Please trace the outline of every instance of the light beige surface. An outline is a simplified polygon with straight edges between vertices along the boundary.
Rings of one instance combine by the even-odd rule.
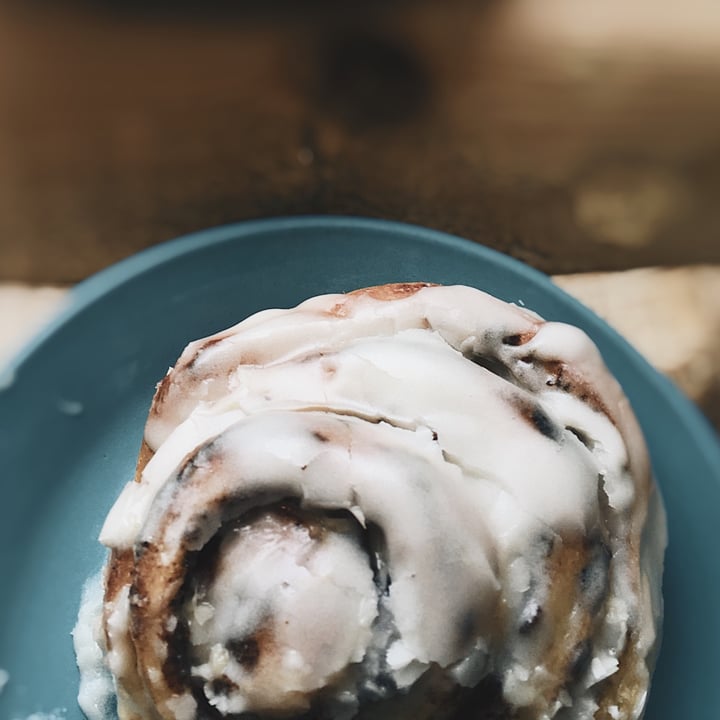
[[[556,276],[554,280],[564,289],[595,311],[630,341],[654,366],[674,379],[692,399],[699,401],[720,382],[720,366],[717,359],[720,355],[720,266],[699,266],[673,269],[646,268],[620,272]],[[61,306],[68,290],[47,286],[37,287],[0,282],[0,365],[4,364]]]
[[[0,366],[4,365],[15,352],[26,342],[51,318],[60,310],[67,293],[67,289],[50,286],[35,287],[12,283],[0,283]]]
[[[592,309],[625,337],[657,368],[668,375],[694,400],[700,400],[720,382],[720,266],[699,266],[673,269],[645,268],[620,272],[558,276],[553,279],[564,289]]]

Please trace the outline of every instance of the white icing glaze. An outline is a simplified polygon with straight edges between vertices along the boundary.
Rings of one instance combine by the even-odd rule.
[[[108,716],[111,700],[115,691],[111,675],[104,661],[105,646],[102,627],[103,587],[103,572],[99,572],[85,583],[77,622],[72,633],[77,663],[80,670],[81,680],[78,698],[78,703],[89,720],[106,720]]]
[[[229,677],[239,688],[228,695],[215,696],[207,686],[206,693],[223,714],[239,713],[247,709],[268,710],[281,705],[301,711],[307,708],[302,695],[320,688],[348,665],[362,661],[372,636],[371,625],[377,614],[377,598],[368,559],[358,546],[357,538],[331,532],[321,543],[314,542],[306,527],[281,524],[271,516],[266,516],[239,529],[219,548],[220,566],[205,602],[199,605],[203,616],[190,626],[192,644],[207,653],[207,663],[193,667],[193,673],[209,682],[221,675]],[[223,643],[229,638],[246,638],[267,622],[272,622],[273,650],[261,656],[259,665],[250,674],[225,650]],[[318,617],[323,623],[323,632],[305,622],[310,617]]]
[[[643,555],[640,580],[626,546],[639,546],[651,484],[646,449],[628,403],[591,341],[576,327],[542,322],[536,315],[466,287],[427,287],[395,300],[378,299],[371,293],[316,297],[291,310],[266,310],[211,338],[191,343],[160,386],[144,435],[154,454],[138,482],[129,482],[107,518],[100,540],[115,550],[130,550],[139,543],[161,547],[159,572],[180,566],[187,550],[199,551],[227,520],[218,509],[223,497],[297,498],[302,508],[349,511],[361,527],[382,527],[392,585],[380,600],[365,555],[341,533],[317,547],[302,531],[281,532],[272,516],[241,529],[224,546],[224,562],[207,597],[190,609],[190,635],[204,659],[192,668],[206,683],[206,695],[221,713],[306,708],[310,693],[337,678],[348,665],[371,664],[378,647],[398,688],[409,686],[433,664],[446,669],[463,685],[474,686],[490,668],[502,676],[505,699],[518,706],[534,706],[553,679],[543,663],[548,638],[497,637],[496,608],[520,619],[550,591],[543,570],[547,543],[558,537],[603,538],[613,559],[609,576],[599,573],[597,583],[610,586],[607,609],[592,637],[593,656],[571,699],[566,688],[549,707],[547,717],[572,704],[568,717],[584,717],[595,704],[592,688],[614,672],[631,621],[639,634],[637,676],[648,678],[645,657],[652,652],[660,600],[657,592],[664,537]],[[257,631],[268,615],[287,624],[274,633],[275,650],[251,679],[222,643]],[[119,595],[108,621],[110,634],[117,631],[108,662],[118,670],[131,659],[123,637],[128,607],[127,589]],[[161,711],[180,720],[194,716],[193,698],[177,695]],[[353,714],[355,686],[339,684],[338,701]],[[164,624],[146,642],[158,648],[156,664],[164,659]],[[157,664],[148,673],[152,693],[167,692]],[[223,675],[235,683],[233,692],[215,694],[210,683]],[[147,599],[152,612],[161,613],[173,597],[168,588],[167,597]],[[652,522],[662,529],[662,506],[655,491]],[[394,623],[392,637],[378,620],[381,606]],[[188,545],[188,527],[199,530]]]

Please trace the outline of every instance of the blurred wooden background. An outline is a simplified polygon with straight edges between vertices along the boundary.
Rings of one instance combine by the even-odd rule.
[[[639,266],[720,262],[720,5],[712,0],[668,4],[651,0],[508,0],[504,2],[434,1],[301,2],[63,1],[7,0],[0,8],[0,279],[69,283],[148,245],[191,230],[250,217],[302,213],[350,213],[406,220],[454,232],[503,250],[548,272],[616,270]]]
[[[6,0],[0,7],[0,282],[5,282],[0,327],[22,329],[30,296],[54,307],[56,298],[13,283],[67,285],[145,247],[189,231],[248,218],[307,213],[346,213],[402,220],[450,231],[504,251],[556,276],[558,282],[605,317],[689,394],[720,427],[720,74],[720,4],[715,0],[485,0],[373,0],[339,3],[328,0]]]

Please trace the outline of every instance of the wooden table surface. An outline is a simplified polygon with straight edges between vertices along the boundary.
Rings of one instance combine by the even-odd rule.
[[[720,424],[720,80],[720,5],[711,0],[659,5],[653,0],[545,0],[491,1],[372,0],[362,3],[260,1],[66,0],[59,2],[8,0],[0,6],[0,344],[10,347],[56,304],[63,288],[142,248],[192,230],[253,217],[316,213],[343,213],[409,221],[459,234],[515,256],[546,272],[609,321]]]

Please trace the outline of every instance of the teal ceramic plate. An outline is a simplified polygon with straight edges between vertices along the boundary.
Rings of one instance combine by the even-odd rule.
[[[514,260],[458,238],[415,227],[384,222],[341,218],[302,218],[252,222],[205,231],[151,249],[102,272],[76,288],[64,314],[15,360],[0,398],[0,666],[11,676],[0,697],[0,719],[9,720],[58,709],[67,720],[82,718],[75,701],[78,678],[70,636],[84,579],[100,567],[104,553],[96,540],[103,519],[121,486],[132,474],[153,387],[189,340],[214,332],[262,308],[291,306],[312,295],[398,280],[421,280],[474,285],[509,301],[522,302],[546,317],[579,325],[593,337],[633,403],[648,439],[654,467],[667,502],[671,537],[666,566],[666,622],[664,640],[647,718],[651,720],[720,719],[720,562],[717,554],[720,519],[720,452],[716,438],[694,407],[603,322],[552,284],[545,276]]]

